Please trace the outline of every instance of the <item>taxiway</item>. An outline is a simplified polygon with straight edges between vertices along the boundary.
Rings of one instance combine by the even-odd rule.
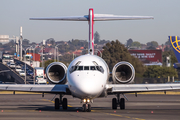
[[[179,120],[180,116],[180,95],[138,95],[136,98],[135,95],[131,94],[126,95],[129,101],[126,101],[126,109],[124,110],[116,109],[118,110],[111,110],[111,101],[114,96],[109,96],[106,98],[99,98],[95,99],[92,105],[92,112],[81,112],[81,104],[79,99],[67,96],[68,100],[68,106],[69,104],[68,110],[65,111],[61,109],[59,110],[54,110],[54,102],[50,100],[55,96],[50,94],[45,94],[44,98],[41,97],[41,94],[30,94],[26,95],[20,94],[15,95],[9,94],[0,94],[0,120],[8,119],[19,120],[23,119],[30,120],[34,119],[43,120],[47,120],[51,119],[54,120],[59,119],[64,120],[75,119],[82,120],[86,119],[111,120],[117,119],[126,120]]]

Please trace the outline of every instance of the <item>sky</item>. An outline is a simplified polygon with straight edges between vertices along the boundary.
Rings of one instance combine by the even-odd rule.
[[[154,19],[146,20],[132,20],[110,21],[98,21],[94,23],[94,32],[97,31],[100,35],[100,39],[111,40],[119,40],[121,43],[125,44],[127,40],[131,38],[133,41],[137,41],[144,44],[151,41],[157,41],[160,45],[165,43],[168,39],[168,35],[180,35],[180,6],[180,0],[0,0],[0,35],[19,36],[20,32],[20,25],[23,29],[23,38],[31,41],[29,42],[41,42],[50,38],[54,38],[56,42],[62,40],[66,41],[74,39],[84,40],[88,40],[88,21],[41,21],[29,20],[29,18],[36,17],[49,17],[72,16],[83,16],[88,14],[89,8],[93,8],[95,14],[103,14],[126,15],[153,16],[154,16]]]

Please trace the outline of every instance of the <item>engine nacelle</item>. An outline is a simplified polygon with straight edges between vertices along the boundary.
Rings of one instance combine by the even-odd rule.
[[[67,69],[66,65],[60,62],[54,62],[50,64],[49,64],[46,69],[46,75],[49,81],[56,84],[65,84],[67,82],[66,77]]]
[[[113,83],[117,84],[122,83],[122,84],[131,83],[134,81],[135,75],[135,70],[133,66],[133,65],[128,62],[122,61],[123,62],[119,62],[113,67],[112,74]]]

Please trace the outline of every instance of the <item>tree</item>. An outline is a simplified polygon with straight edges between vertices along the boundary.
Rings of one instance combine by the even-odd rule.
[[[6,43],[9,49],[9,50],[14,47],[15,47],[15,43],[14,40],[10,40],[9,43]],[[6,46],[5,44],[4,46]]]
[[[127,40],[127,44],[126,47],[130,47],[132,45],[133,41],[131,38]]]
[[[146,43],[149,49],[153,49],[157,47],[158,47],[158,43],[155,41],[150,41],[152,42],[148,42]]]
[[[24,39],[22,42],[22,44],[26,46],[29,45],[29,40],[28,39]]]
[[[170,57],[171,61],[171,65],[177,62],[178,62],[174,53],[173,50],[168,50],[170,51],[164,51],[162,55],[163,65],[166,66],[166,57],[171,56],[171,59]]]
[[[140,42],[136,41],[131,44],[132,47],[137,47],[138,49],[141,45]]]
[[[100,42],[100,36],[98,32],[96,31],[94,34],[94,43],[96,44]]]
[[[44,67],[45,69],[43,70],[46,70],[47,66],[52,63],[56,61],[53,60],[46,60],[44,64],[45,66]],[[68,62],[61,61],[60,62],[64,63],[68,68],[67,63]],[[42,61],[40,64],[41,68],[42,66]]]
[[[146,70],[143,75],[144,77],[153,78],[167,78],[168,76],[173,77],[171,76],[178,77],[178,75],[176,69],[175,69],[172,67],[163,67],[154,65],[152,66],[148,66]]]
[[[169,45],[170,47],[171,44],[169,40],[169,38],[165,43],[165,45]]]
[[[145,69],[145,68],[142,63],[142,62],[138,60],[140,59],[133,57],[135,56],[131,56],[127,48],[117,40],[115,41],[110,42],[112,43],[108,43],[102,48],[104,49],[102,53],[104,55],[102,55],[104,60],[105,60],[109,67],[110,71],[112,71],[112,69],[116,63],[123,61],[126,61],[131,63],[134,67],[136,72],[136,76],[140,76],[144,73]]]
[[[151,46],[154,47],[158,47],[159,46],[157,42],[155,41],[151,41]]]
[[[50,38],[46,40],[46,44],[51,44],[53,46],[56,44],[54,38]]]
[[[145,49],[149,50],[155,50],[156,48],[152,46],[150,46]]]

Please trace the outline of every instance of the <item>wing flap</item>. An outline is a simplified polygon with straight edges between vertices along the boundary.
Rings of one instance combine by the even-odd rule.
[[[105,87],[108,87],[106,88],[111,90],[108,92],[115,93],[119,92],[122,93],[129,93],[140,92],[144,92],[159,91],[165,91],[172,90],[176,90],[180,89],[180,84],[131,84],[127,85],[123,84],[109,84]]]
[[[14,84],[16,85],[12,84],[1,84],[0,86],[0,90],[7,91],[19,91],[32,92],[36,92],[51,93],[66,93],[67,87],[68,89],[68,85],[26,85]]]

